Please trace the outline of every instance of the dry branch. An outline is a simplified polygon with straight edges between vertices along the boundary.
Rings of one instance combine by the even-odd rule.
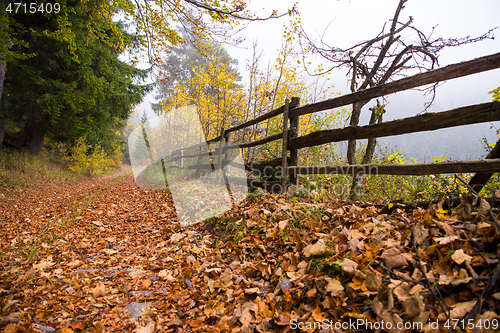
[[[290,111],[290,117],[295,117],[297,116],[340,107],[360,101],[366,100],[421,86],[451,79],[465,76],[490,70],[500,68],[500,53],[494,54],[455,64],[402,79],[372,88],[367,89],[339,97],[296,108]]]

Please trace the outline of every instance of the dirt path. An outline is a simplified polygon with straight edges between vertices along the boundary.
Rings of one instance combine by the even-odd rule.
[[[153,250],[163,239],[161,232],[175,216],[170,208],[171,200],[164,192],[145,190],[136,187],[132,176],[119,176],[115,175],[64,186],[49,187],[42,195],[26,192],[15,201],[6,200],[0,204],[0,234],[2,253],[2,267],[0,293],[3,299],[0,304],[4,309],[2,323],[26,327],[37,323],[43,326],[84,328],[88,329],[95,327],[97,331],[105,327],[109,316],[114,317],[117,325],[130,324],[121,320],[131,317],[128,311],[117,312],[118,305],[126,305],[132,301],[141,299],[142,282],[149,276],[154,280],[153,271],[161,268],[162,263],[154,257]],[[95,287],[104,285],[101,291],[104,295],[93,293]]]

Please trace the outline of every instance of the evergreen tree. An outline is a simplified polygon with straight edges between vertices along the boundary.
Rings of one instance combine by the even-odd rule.
[[[77,10],[69,13],[69,21],[75,34],[74,49],[70,50],[66,44],[41,31],[55,31],[57,27],[56,16],[48,17],[41,15],[13,14],[14,18],[18,24],[14,31],[15,37],[26,41],[28,45],[13,45],[14,51],[29,56],[25,59],[19,59],[9,63],[6,80],[7,94],[5,104],[7,116],[15,120],[24,122],[21,134],[22,146],[35,155],[40,153],[45,136],[49,136],[55,140],[63,142],[73,142],[79,137],[88,135],[96,141],[108,140],[113,129],[128,117],[133,106],[139,103],[150,87],[138,84],[139,79],[144,79],[147,73],[122,62],[118,58],[120,50],[118,45],[121,41],[116,38],[112,29],[107,30],[107,40],[89,37],[91,29],[106,29],[106,26],[95,26],[96,22],[84,11]],[[123,35],[128,37],[121,27],[117,24]],[[78,8],[80,2],[74,2],[74,6]]]

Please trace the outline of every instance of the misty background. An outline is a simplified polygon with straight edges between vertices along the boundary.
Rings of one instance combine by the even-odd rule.
[[[293,1],[281,0],[275,1],[251,0],[249,9],[259,15],[264,16],[274,9],[281,13],[291,8],[296,3],[301,16],[302,26],[309,36],[323,41],[329,45],[344,48],[374,37],[382,30],[383,25],[393,17],[398,0],[373,1],[369,0],[305,0]],[[433,36],[446,38],[478,36],[498,26],[498,14],[500,10],[500,1],[492,0],[466,1],[436,0],[409,0],[400,16],[401,21],[406,21],[410,15],[414,18],[414,25],[426,34],[430,34],[434,27]],[[430,162],[432,157],[444,155],[449,159],[457,160],[480,159],[486,155],[482,138],[491,143],[497,141],[496,129],[500,127],[500,122],[494,122],[377,139],[380,146],[402,150],[407,158],[414,157],[420,162]],[[246,66],[252,55],[252,45],[257,42],[257,49],[262,51],[263,65],[273,65],[280,49],[283,27],[288,24],[288,18],[249,23],[237,36],[244,41],[236,45],[224,45],[230,56],[238,61],[243,86],[247,83],[249,75]],[[436,91],[436,98],[427,111],[432,112],[444,111],[463,106],[488,102],[493,98],[487,93],[500,85],[500,69],[442,82]],[[423,96],[422,91],[410,90],[379,98],[386,107],[384,121],[414,116],[424,111],[425,103],[430,101],[430,96]],[[457,47],[447,48],[440,52],[439,61],[440,67],[500,52],[500,39],[496,38]],[[344,95],[350,93],[347,71],[335,69],[328,84],[330,92]],[[146,112],[150,116],[154,116],[150,103],[156,103],[154,93],[149,95],[137,109],[138,113]],[[368,108],[377,103],[375,98],[362,109],[360,126],[368,124],[369,118]],[[313,66],[319,63],[328,69],[329,63],[321,58],[311,56]],[[496,29],[492,34],[498,36],[500,30]],[[402,37],[412,38],[411,33]],[[345,151],[346,143],[340,147]]]

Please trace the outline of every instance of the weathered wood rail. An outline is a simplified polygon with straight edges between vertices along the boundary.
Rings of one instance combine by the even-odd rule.
[[[334,142],[384,137],[446,128],[500,120],[500,102],[483,103],[440,112],[427,113],[420,115],[367,126],[351,126],[340,129],[331,129],[313,132],[303,136],[298,136],[299,116],[327,110],[426,85],[495,69],[500,68],[500,52],[416,75],[375,87],[320,102],[301,106],[299,97],[293,97],[282,106],[256,118],[227,129],[221,129],[221,135],[207,141],[207,143],[219,143],[218,149],[210,153],[213,157],[215,166],[219,169],[230,162],[222,157],[230,149],[254,147],[278,140],[282,140],[282,156],[278,159],[252,164],[252,169],[260,170],[272,167],[281,167],[285,175],[289,174],[292,182],[301,174],[328,174],[339,173],[353,176],[360,173],[403,175],[425,175],[429,174],[478,172],[481,176],[481,182],[485,183],[484,178],[489,179],[494,172],[500,172],[500,155],[491,155],[487,161],[466,161],[403,165],[388,165],[374,164],[341,166],[337,165],[320,167],[314,166],[298,166],[298,149]],[[230,132],[231,133],[257,124],[283,114],[283,131],[254,141],[235,144],[228,144]],[[197,145],[175,150],[170,156],[171,160],[195,158],[202,154],[180,154],[184,151],[204,146],[205,142]],[[189,167],[203,169],[213,169],[212,163]],[[282,177],[282,187],[286,186],[286,177]],[[291,156],[287,158],[289,150]]]

